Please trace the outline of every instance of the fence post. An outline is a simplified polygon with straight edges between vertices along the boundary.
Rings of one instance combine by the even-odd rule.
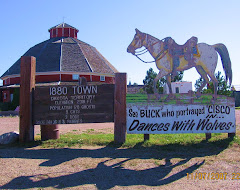
[[[205,133],[206,137],[206,140],[209,140],[211,137],[211,133]]]
[[[228,138],[233,138],[236,134],[237,133],[228,133]]]
[[[36,62],[36,58],[32,56],[23,56],[21,57],[20,74],[20,109],[19,116],[20,114],[19,131],[19,138],[20,142],[25,142],[34,141],[34,126],[32,122],[32,102],[33,94],[35,86],[35,82]]]
[[[126,103],[127,83],[127,74],[125,73],[116,73],[115,76],[115,88],[114,107],[114,142],[117,143],[124,143],[126,139]]]
[[[150,139],[150,135],[148,134],[144,134],[144,141],[146,141]]]

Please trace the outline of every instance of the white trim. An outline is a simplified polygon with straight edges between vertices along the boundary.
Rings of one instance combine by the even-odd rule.
[[[60,69],[59,70],[61,71],[62,57],[62,50],[63,38],[61,38],[61,42],[60,51],[60,63],[59,67]]]

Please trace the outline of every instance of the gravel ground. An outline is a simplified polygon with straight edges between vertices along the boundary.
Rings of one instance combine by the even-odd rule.
[[[95,131],[99,131],[104,130],[109,133],[113,132],[114,124],[115,123],[89,123],[87,124],[73,124],[63,125],[59,125],[59,130],[61,135],[62,134],[69,132],[80,132],[85,131],[88,129],[94,129]],[[13,117],[0,117],[0,135],[8,132],[15,131],[19,131],[19,117],[17,116]],[[40,125],[35,125],[34,128],[35,135],[38,134],[40,134]]]
[[[240,189],[240,147],[235,145],[228,149],[228,144],[219,146],[206,146],[203,148],[196,146],[193,152],[190,152],[185,148],[181,146],[179,151],[169,151],[147,148],[117,148],[108,146],[104,147],[96,146],[92,147],[49,149],[45,149],[40,147],[0,149],[0,189],[60,189],[64,188],[69,189],[233,189]],[[113,123],[108,123],[104,124],[84,124],[60,126],[60,133],[81,131],[89,129],[102,130],[109,132],[113,132]],[[2,117],[0,120],[0,134],[11,131],[18,131],[18,117]],[[240,110],[236,110],[237,131],[239,131],[240,121]],[[39,126],[35,126],[35,134],[39,134]],[[205,175],[204,180],[201,176]]]

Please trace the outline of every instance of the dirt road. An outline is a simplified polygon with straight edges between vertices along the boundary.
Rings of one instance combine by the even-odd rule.
[[[95,146],[93,147],[46,149],[40,147],[0,149],[0,189],[60,189],[64,188],[69,189],[132,189],[215,189],[227,189],[233,190],[240,189],[240,145],[229,146],[229,142],[227,139],[222,142],[207,142],[201,146],[197,145],[188,146],[178,145],[177,151],[171,151],[171,147],[167,146],[155,147],[146,147],[120,148],[108,146],[104,147]],[[109,132],[113,132],[113,123],[105,124],[87,124],[60,126],[61,133],[70,132],[78,132],[89,129],[103,130]],[[10,131],[18,130],[18,117],[11,118],[0,118],[0,134]],[[240,122],[240,110],[236,110],[236,116],[238,125],[237,130],[239,130]],[[39,133],[39,126],[35,127],[35,134]]]

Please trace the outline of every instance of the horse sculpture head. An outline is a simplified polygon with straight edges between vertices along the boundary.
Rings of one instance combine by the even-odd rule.
[[[132,41],[128,47],[127,50],[128,53],[133,53],[131,54],[135,55],[135,50],[142,47],[145,40],[146,34],[145,34],[141,32],[137,29],[135,29],[136,33]]]

